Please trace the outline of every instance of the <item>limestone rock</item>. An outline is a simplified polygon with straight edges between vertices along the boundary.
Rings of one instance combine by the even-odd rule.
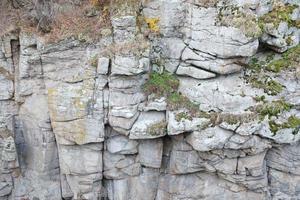
[[[103,174],[106,179],[122,179],[131,176],[136,176],[140,174],[140,165],[137,161],[135,156],[130,155],[112,154],[106,151],[105,151],[103,155],[103,157],[104,169]]]
[[[103,57],[99,58],[98,57],[97,66],[97,73],[100,74],[104,75],[108,74],[109,66],[110,62],[109,58]]]
[[[112,66],[111,71],[112,75],[136,75],[145,73],[149,71],[150,66],[149,59],[147,58],[137,59],[139,58],[134,57],[116,56],[114,60],[112,62]]]
[[[262,193],[248,192],[242,189],[242,187],[229,183],[225,181],[220,181],[219,184],[214,184],[218,179],[216,176],[208,174],[200,173],[194,173],[196,174],[178,175],[165,175],[160,178],[159,189],[156,198],[160,200],[165,199],[178,199],[182,198],[193,199],[230,199],[249,198],[260,199],[266,198],[266,195]],[[204,187],[208,185],[211,187]]]
[[[166,135],[166,125],[165,114],[162,112],[157,112],[153,111],[151,112],[142,112],[138,119],[137,120],[134,124],[130,132],[130,134],[129,138],[132,139],[149,139],[161,137],[165,135]]]
[[[195,49],[220,58],[243,57],[247,57],[251,56],[255,54],[258,47],[258,40],[253,40],[246,37],[242,32],[235,28],[229,27],[208,27],[198,30],[193,27],[191,34],[191,41],[189,42],[189,46],[191,49]],[[231,39],[234,38],[234,40]]]
[[[173,146],[170,157],[169,165],[169,169],[171,174],[183,174],[192,173],[205,170],[205,164],[204,162],[195,150],[192,149],[189,145],[182,141],[175,141],[177,140],[173,141]]]
[[[152,101],[152,99],[148,101],[143,104],[141,104],[139,109],[142,111],[163,111],[167,110],[167,106],[166,99],[163,97],[159,99],[153,99]]]
[[[114,39],[116,43],[120,43],[124,42],[133,41],[135,37],[136,31],[136,18],[135,16],[131,16],[127,15],[129,16],[116,17],[112,19],[112,25],[114,29],[113,30]]]
[[[96,141],[99,142],[103,141],[104,131],[103,94],[100,90],[94,97],[93,88],[90,88],[93,82],[88,81],[84,84],[66,85],[55,88],[48,89],[49,109],[53,127],[55,133],[59,136],[65,139],[78,144],[83,144]],[[73,129],[73,131],[69,130]]]
[[[272,189],[270,191],[274,199],[285,199],[298,198],[300,194],[299,193],[299,176],[297,176],[287,173],[279,171],[274,169],[270,169],[269,175],[270,185]]]
[[[1,69],[0,67],[0,99],[3,100],[12,98],[14,90],[13,85],[13,84],[12,80],[6,78],[10,78],[9,75],[10,74],[2,74]],[[5,73],[4,71],[3,73]]]
[[[139,143],[139,157],[141,165],[146,166],[144,167],[159,168],[161,167],[163,148],[163,142],[161,138],[157,138],[159,139],[145,140],[140,140]]]
[[[204,72],[200,70],[208,71],[205,75],[209,78],[208,76],[212,76],[213,73],[220,74],[229,74],[240,71],[242,68],[238,63],[243,63],[244,59],[239,58],[235,58],[221,59],[211,55],[198,50],[197,49],[185,48],[185,49],[182,54],[182,60],[186,63],[196,68],[197,69],[193,69],[193,71],[198,73],[198,78],[201,71],[201,78],[204,74]]]
[[[224,130],[218,127],[213,127],[215,128],[208,128],[201,131],[195,131],[192,133],[187,137],[187,141],[195,150],[200,151],[209,151],[215,149],[220,149],[224,148],[224,146],[229,139],[234,133],[229,131]]]
[[[107,149],[110,153],[127,154],[136,154],[138,151],[137,147],[139,143],[133,140],[130,140],[125,136],[118,135],[120,136],[116,136],[110,137],[107,141]]]
[[[114,200],[183,200],[298,199],[300,195],[300,156],[299,147],[300,135],[298,123],[300,105],[297,48],[287,52],[295,54],[292,61],[284,54],[279,54],[299,44],[299,29],[293,25],[300,19],[300,10],[295,6],[288,17],[285,12],[278,14],[278,25],[263,24],[263,36],[249,36],[239,25],[248,27],[248,23],[257,23],[258,18],[282,5],[299,4],[297,0],[249,0],[228,0],[224,1],[208,0],[159,0],[143,1],[111,1],[108,11],[105,4],[99,16],[82,18],[86,30],[73,31],[75,36],[51,42],[46,39],[52,37],[60,18],[55,17],[54,30],[44,35],[36,33],[24,23],[22,29],[8,32],[0,36],[0,200],[44,199],[55,200],[61,199]],[[64,12],[63,20],[68,20],[69,11],[76,22],[77,11],[89,12],[95,8],[83,5],[77,1],[72,3],[56,1],[53,14]],[[1,3],[1,18],[11,20],[5,13],[9,11],[9,16],[14,14],[14,7],[20,8],[24,4],[22,12],[26,12],[28,6],[24,0],[13,0],[9,8],[7,2]],[[101,36],[85,42],[81,40],[89,26],[99,18],[101,22]],[[221,19],[227,10],[236,17],[242,20],[245,24],[222,24]],[[150,73],[168,72],[179,80],[179,86],[172,81],[153,78]],[[269,70],[267,64],[283,56],[284,62],[274,66],[280,68],[280,74]],[[266,111],[260,107],[279,100],[283,102],[283,109],[273,108]],[[39,7],[48,7],[41,1],[37,1],[38,5],[29,9],[32,16],[40,12]],[[271,95],[265,91],[274,86],[283,89],[278,95]],[[276,133],[269,120],[285,124]],[[150,89],[154,94],[144,93],[144,86],[149,80],[153,83]],[[195,111],[188,100],[198,105],[199,113]],[[183,104],[174,109],[173,103]],[[253,17],[248,22],[247,13]],[[0,32],[6,24],[1,23]],[[71,31],[72,23],[68,24]],[[64,33],[56,36],[63,37]]]
[[[204,128],[204,127],[210,123],[210,120],[206,118],[196,118],[188,119],[184,118],[180,119],[177,119],[177,115],[181,113],[185,113],[185,111],[181,111],[175,112],[169,111],[167,112],[168,120],[168,125],[167,127],[168,131],[168,135],[178,135],[178,134],[186,132],[199,131]],[[187,115],[189,114],[187,113],[186,113]]]
[[[245,85],[243,80],[238,77],[238,75],[233,75],[229,78],[221,77],[215,80],[212,79],[208,80],[199,80],[184,78],[180,78],[180,85],[179,90],[181,92],[192,100],[200,104],[200,109],[204,111],[209,111],[213,110],[217,112],[221,110],[221,111],[231,113],[236,113],[240,114],[244,113],[247,109],[255,104],[255,102],[251,96],[241,95],[244,93],[251,92],[250,86]]]
[[[266,161],[268,166],[276,170],[277,170],[288,173],[298,175],[300,175],[299,167],[300,163],[300,159],[299,154],[300,156],[299,149],[299,144],[290,144],[292,145],[287,145],[280,147],[272,148],[268,153],[266,157]]]
[[[207,79],[212,78],[216,76],[216,74],[209,72],[206,71],[199,68],[197,68],[192,66],[182,67],[184,66],[179,66],[176,72],[176,74],[181,75],[185,75],[198,79]]]

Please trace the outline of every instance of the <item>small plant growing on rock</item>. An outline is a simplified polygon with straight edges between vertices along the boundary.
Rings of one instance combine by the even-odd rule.
[[[268,76],[263,74],[263,73],[258,71],[254,72],[252,70],[251,75],[247,76],[246,75],[246,79],[253,87],[263,89],[265,93],[266,93],[273,96],[278,94],[281,93],[284,87],[284,86],[279,83]]]
[[[219,0],[195,0],[194,3],[201,6],[206,7],[212,7],[216,5]]]
[[[147,95],[154,94],[156,98],[163,97],[168,97],[172,95],[172,93],[176,93],[178,89],[179,85],[179,80],[173,75],[166,72],[164,72],[161,74],[160,74],[156,72],[152,72],[150,75],[149,80],[144,84],[143,89],[144,91]]]
[[[284,111],[289,111],[293,106],[290,104],[286,102],[282,99],[263,104],[256,107],[255,110],[259,115],[261,120],[262,120],[267,116],[269,119],[274,116],[274,117],[278,117],[280,113],[281,113]]]
[[[275,134],[280,130],[283,129],[291,128],[296,130],[293,131],[293,134],[297,134],[300,128],[300,118],[299,118],[294,115],[293,115],[289,117],[287,121],[281,124],[276,123],[274,120],[269,121],[270,130]]]
[[[252,108],[252,112],[253,111],[257,113],[260,120],[262,120],[267,119],[269,124],[270,129],[275,135],[278,130],[287,128],[291,128],[295,129],[294,132],[297,133],[300,127],[300,119],[297,117],[293,115],[288,118],[286,122],[279,124],[277,123],[275,119],[279,117],[283,112],[287,112],[291,110],[293,106],[282,99],[270,102],[265,102],[265,101],[261,104]]]
[[[14,80],[14,78],[13,74],[12,74],[3,67],[0,66],[0,74],[9,80]]]
[[[277,71],[279,67],[274,67],[272,63],[275,61],[270,61],[270,63],[266,63],[266,61],[260,61],[259,62],[257,58],[252,58],[249,63],[248,66],[248,73],[245,77],[245,78],[253,87],[263,89],[266,94],[273,95],[273,96],[278,94],[282,92],[284,88],[284,86],[275,80],[270,76],[266,74],[265,75],[265,71]]]
[[[254,120],[257,119],[257,114],[253,112],[249,113],[242,114],[238,114],[222,113],[212,112],[214,113],[208,113],[208,114],[210,117],[210,121],[213,126],[219,125],[220,124],[224,122],[228,124],[233,125],[237,124],[246,123]]]
[[[261,102],[266,103],[266,98],[263,94],[262,96],[258,96],[254,97],[254,100],[258,102]]]
[[[163,135],[167,133],[167,122],[165,121],[163,121],[152,125],[147,128],[147,133],[148,133],[153,136],[158,135]]]
[[[143,91],[148,95],[154,95],[155,98],[165,97],[167,101],[168,108],[171,110],[186,109],[188,110],[191,116],[196,116],[196,115],[199,111],[199,105],[194,103],[185,96],[179,93],[178,90],[179,84],[179,80],[173,75],[169,73],[165,72],[161,73],[153,72],[150,75],[149,79],[143,86]]]
[[[269,54],[265,60],[259,60],[255,57],[250,60],[248,64],[247,73],[245,79],[254,87],[263,89],[267,94],[272,95],[276,95],[280,93],[284,88],[284,86],[272,78],[272,73],[278,73],[284,70],[295,70],[299,66],[300,60],[300,45],[297,45],[284,53],[277,58],[276,59],[274,54]]]
[[[113,57],[116,55],[130,55],[141,56],[149,47],[150,46],[148,41],[144,38],[141,36],[134,40],[136,41],[121,42],[123,43],[113,44],[109,45],[100,52],[101,54],[101,55],[112,58]]]
[[[158,18],[145,18],[146,23],[147,23],[150,30],[150,31],[155,33],[159,32],[160,28],[159,30],[159,24],[158,26],[159,20]]]
[[[275,6],[272,11],[266,14],[259,18],[259,24],[262,29],[264,29],[266,24],[271,24],[275,27],[277,28],[281,22],[285,22],[291,27],[293,26],[298,27],[300,21],[292,20],[291,15],[295,9],[299,7],[298,5],[284,5],[278,4],[280,5],[275,5]]]
[[[260,37],[262,34],[262,32],[257,19],[255,15],[250,12],[244,12],[237,7],[233,6],[225,6],[227,7],[222,7],[219,11],[218,19],[218,23],[223,26],[227,26],[229,27],[231,26],[240,29],[247,37],[256,38]]]
[[[193,102],[186,97],[181,94],[177,92],[170,95],[167,99],[168,106],[170,110],[186,109],[189,110],[190,114],[193,116],[197,115],[196,114],[199,110],[199,105]]]
[[[278,73],[283,70],[290,68],[291,69],[296,67],[300,62],[300,45],[296,45],[298,46],[293,47],[283,54],[281,59],[274,60],[268,63],[265,68],[268,71]]]
[[[90,60],[90,65],[93,67],[97,68],[98,63],[98,59],[96,54],[95,56],[93,56]]]
[[[186,119],[191,121],[193,119],[191,115],[187,112],[179,112],[181,113],[177,113],[175,117],[175,120],[179,122],[180,121]]]
[[[110,9],[110,14],[114,16],[119,16],[132,15],[136,15],[137,12],[141,5],[140,6],[141,1],[139,0],[110,0],[110,5],[109,3]]]

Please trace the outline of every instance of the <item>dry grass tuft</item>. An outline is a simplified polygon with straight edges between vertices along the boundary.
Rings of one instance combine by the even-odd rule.
[[[19,13],[14,11],[10,4],[8,2],[4,1],[0,1],[0,36],[10,32],[11,31],[13,31],[16,27],[19,20]]]
[[[113,57],[115,55],[130,55],[141,56],[150,46],[149,42],[143,38],[139,38],[139,37],[134,41],[132,41],[115,44],[112,44],[106,47],[101,53],[101,55],[109,57]]]
[[[53,21],[52,26],[51,32],[45,36],[49,42],[56,42],[62,39],[67,38],[74,37],[82,41],[87,42],[91,42],[102,36],[102,30],[110,27],[110,23],[108,19],[108,13],[102,12],[102,15],[98,15],[91,17],[87,16],[87,12],[93,12],[93,7],[89,4],[78,6],[77,5],[75,13],[74,10],[69,10],[57,13]]]
[[[0,36],[12,30],[21,29],[22,31],[34,33],[43,36],[46,42],[56,42],[67,38],[74,37],[80,40],[80,41],[91,42],[108,33],[111,28],[111,24],[110,20],[111,16],[130,15],[136,15],[139,10],[141,1],[137,0],[83,0],[79,1],[65,0],[37,1],[33,0],[20,0],[21,2],[26,1],[26,5],[19,5],[15,7],[10,4],[10,0],[2,0],[0,3]]]

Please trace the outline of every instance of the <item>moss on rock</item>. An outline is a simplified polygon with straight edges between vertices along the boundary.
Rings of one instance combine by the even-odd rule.
[[[179,80],[173,75],[169,73],[165,72],[161,73],[161,74],[156,72],[152,72],[149,77],[148,81],[143,85],[143,91],[148,95],[152,94],[156,96],[155,97],[159,98],[162,97],[167,97],[171,95],[173,93],[177,92],[179,85]]]
[[[274,117],[278,117],[280,113],[281,113],[284,111],[289,111],[293,106],[282,99],[278,100],[267,103],[260,105],[255,108],[256,111],[259,115],[261,120],[262,120],[267,116],[269,119],[274,116]]]
[[[239,8],[240,7],[232,6],[225,6],[227,7],[223,7],[219,10],[218,19],[219,24],[223,26],[234,27],[240,29],[247,37],[256,38],[260,37],[262,35],[262,31],[259,25],[258,20],[254,14],[250,12],[244,12],[244,10]]]
[[[277,28],[281,22],[285,22],[291,27],[296,26],[294,27],[298,27],[299,23],[299,19],[298,21],[292,19],[291,16],[294,10],[295,9],[299,7],[298,5],[277,5],[279,6],[275,6],[272,11],[264,15],[259,18],[259,26],[263,29],[264,29],[266,24],[271,24],[275,27]]]
[[[289,117],[287,121],[281,124],[277,124],[274,120],[269,121],[270,130],[275,134],[280,130],[283,129],[287,129],[289,128],[296,129],[292,132],[295,134],[297,133],[300,127],[300,118],[299,118],[294,115],[293,115]]]

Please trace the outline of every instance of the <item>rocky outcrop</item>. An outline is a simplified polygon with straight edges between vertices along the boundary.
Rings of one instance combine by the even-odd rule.
[[[177,199],[300,199],[300,130],[299,37],[299,3],[294,1],[275,2],[267,1],[214,1],[154,0],[143,2],[137,14],[118,15],[110,17],[112,33],[93,43],[87,43],[71,38],[47,45],[38,35],[23,32],[8,34],[0,38],[0,199],[56,199],[160,200]],[[260,31],[253,32],[253,27],[261,27]],[[274,21],[274,12],[280,12]],[[280,17],[282,13],[289,18]],[[235,10],[228,13],[227,9]]]

